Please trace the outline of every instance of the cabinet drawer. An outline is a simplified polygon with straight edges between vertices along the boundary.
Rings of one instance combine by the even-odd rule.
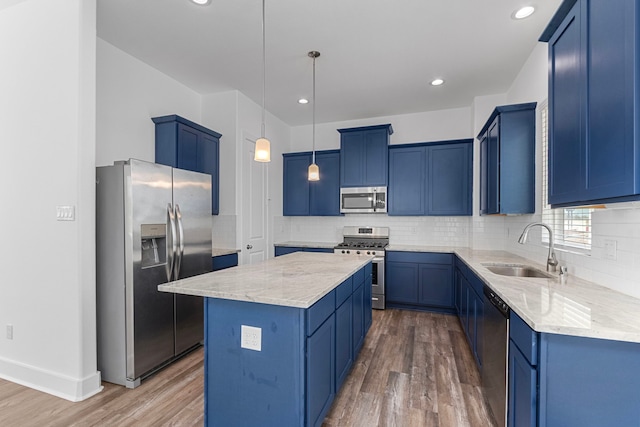
[[[335,310],[335,290],[332,291],[319,300],[306,311],[307,321],[307,336],[311,336],[315,331]]]
[[[353,291],[352,280],[353,277],[350,278],[341,283],[335,290],[336,294],[335,307],[337,308],[351,295]]]
[[[444,253],[433,253],[390,251],[386,253],[386,260],[394,262],[422,263],[445,264],[452,264],[452,254]]]
[[[538,350],[538,334],[534,331],[512,310],[510,313],[510,338],[513,342],[516,345],[532,366],[537,366]]]

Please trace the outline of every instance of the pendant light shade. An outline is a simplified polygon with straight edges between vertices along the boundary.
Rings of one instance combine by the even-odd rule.
[[[266,76],[266,57],[265,34],[265,0],[262,0],[262,80],[262,111],[261,134],[261,138],[257,139],[255,149],[254,160],[260,162],[270,162],[270,141],[265,136],[265,98]]]
[[[308,180],[311,181],[319,181],[320,177],[319,169],[318,165],[313,162],[308,168]]]
[[[270,143],[268,139],[264,138],[260,138],[256,140],[254,160],[260,162],[270,162]]]
[[[308,169],[308,181],[320,181],[320,174],[318,165],[315,162],[315,121],[316,99],[315,93],[316,91],[316,79],[315,66],[316,58],[320,56],[320,53],[317,51],[310,51],[307,55],[313,59],[313,91],[312,95],[313,109],[312,141],[313,145],[312,158],[312,163]]]

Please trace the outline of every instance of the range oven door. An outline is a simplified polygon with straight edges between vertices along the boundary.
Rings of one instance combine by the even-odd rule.
[[[384,258],[375,257],[372,262],[372,307],[375,309],[385,309],[385,275]]]

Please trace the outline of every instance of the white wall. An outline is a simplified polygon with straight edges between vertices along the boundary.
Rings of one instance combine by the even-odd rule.
[[[390,144],[398,144],[468,138],[472,138],[471,119],[471,108],[459,108],[446,110],[370,118],[366,119],[316,124],[316,150],[335,149],[340,148],[340,135],[337,129],[384,124],[390,123],[395,131],[390,138]],[[288,152],[312,151],[312,125],[291,127],[291,145]]]
[[[0,376],[7,379],[72,400],[81,400],[100,391],[100,376],[96,369],[95,262],[95,64],[96,0],[26,0],[21,2],[5,2],[0,9],[0,55],[3,65],[0,69],[0,140],[4,142],[4,165],[0,170],[5,208],[0,216],[3,227],[3,277],[0,283],[0,323],[3,333],[7,324],[13,325],[13,341],[0,336]],[[56,208],[59,204],[75,206],[76,221],[56,221]]]
[[[155,126],[151,119],[153,117],[176,114],[195,122],[201,122],[201,96],[187,87],[103,40],[97,38],[97,85],[96,164],[100,166],[113,164],[114,161],[132,158],[149,161],[155,161]]]

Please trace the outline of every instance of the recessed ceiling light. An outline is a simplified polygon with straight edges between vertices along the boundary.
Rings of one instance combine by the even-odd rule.
[[[301,104],[307,104],[309,102],[308,99],[304,98],[302,98],[298,100],[298,103]]]
[[[190,0],[194,3],[198,5],[202,5],[202,6],[210,4],[211,0]]]
[[[526,6],[519,9],[513,13],[512,17],[515,19],[522,19],[526,18],[530,16],[535,12],[535,8],[532,6]]]
[[[432,80],[430,84],[433,86],[439,86],[443,84],[444,84],[444,80],[439,78]]]

